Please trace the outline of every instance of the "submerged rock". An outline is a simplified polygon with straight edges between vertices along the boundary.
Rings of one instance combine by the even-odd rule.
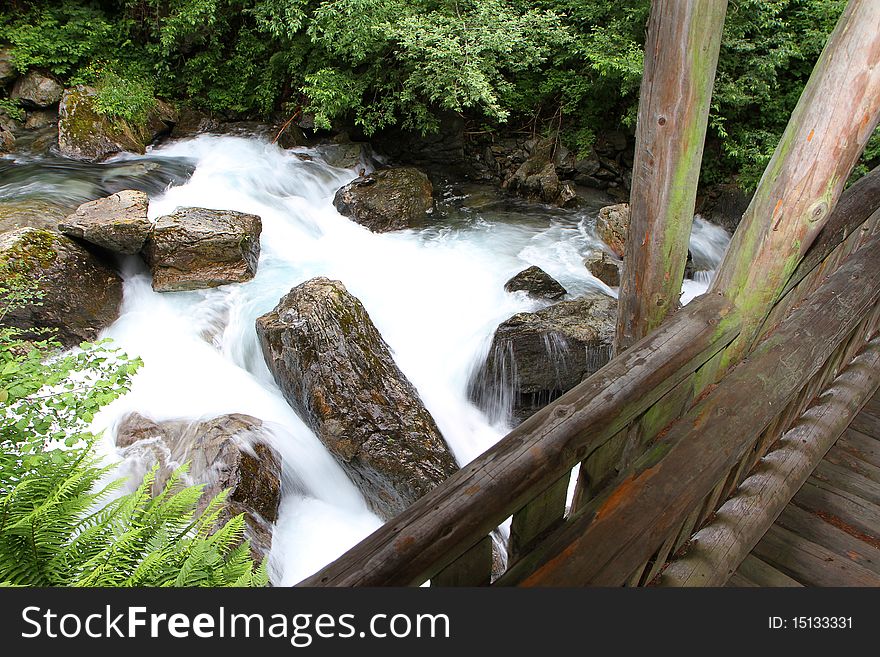
[[[162,133],[168,132],[177,120],[176,112],[166,103],[157,100],[143,124],[133,124],[121,118],[110,118],[97,112],[94,105],[95,88],[80,85],[64,91],[59,107],[58,142],[60,152],[63,156],[86,161],[100,161],[113,154],[124,151],[144,153],[146,146]]]
[[[376,171],[368,175],[360,177],[338,190],[334,198],[334,206],[343,215],[375,232],[385,232],[407,228],[419,224],[433,208],[432,186],[427,176],[417,169],[410,167],[396,167]]]
[[[606,206],[599,210],[596,223],[596,231],[598,236],[617,256],[622,258],[625,252],[626,238],[630,222],[630,206],[624,202],[616,205]]]
[[[58,224],[70,210],[46,200],[31,198],[20,198],[15,200],[8,200],[0,201],[0,233],[26,227],[44,229],[54,231]]]
[[[475,402],[495,419],[502,419],[510,413],[516,421],[521,421],[572,388],[606,364],[611,357],[617,310],[617,300],[595,292],[570,301],[563,301],[533,313],[519,313],[501,324],[495,332],[487,359],[472,381],[471,394]]]
[[[621,262],[610,257],[605,252],[598,252],[587,256],[584,260],[584,265],[592,275],[610,287],[618,287],[620,284],[620,274]]]
[[[31,228],[22,228],[0,234],[0,263],[34,281],[42,297],[39,302],[11,310],[3,318],[2,323],[25,330],[28,336],[38,337],[34,330],[53,329],[58,340],[67,347],[95,339],[99,331],[117,318],[122,296],[122,282],[119,276],[91,253],[69,238],[53,232]]]
[[[152,229],[152,224],[147,216],[148,198],[145,192],[133,190],[125,190],[107,197],[90,201],[79,206],[76,211],[58,225],[60,232],[69,236],[84,240],[111,251],[126,254],[135,254],[141,250]]]
[[[17,79],[12,89],[10,96],[13,100],[18,100],[27,107],[34,108],[45,108],[58,103],[62,96],[63,88],[54,78],[32,69],[23,76]]]
[[[538,266],[531,266],[517,274],[505,283],[504,289],[509,292],[524,291],[534,298],[557,300],[562,298],[567,292],[564,287]]]
[[[144,257],[153,274],[153,289],[161,292],[199,289],[251,280],[256,274],[260,250],[261,220],[259,216],[239,212],[194,208],[183,208],[157,219],[143,249]]]
[[[266,430],[259,419],[241,414],[224,415],[207,420],[190,422],[185,420],[156,422],[137,413],[130,413],[124,417],[117,428],[116,444],[128,453],[138,452],[145,470],[158,462],[160,466],[153,488],[154,494],[162,490],[174,468],[189,461],[189,483],[206,485],[198,508],[204,509],[212,498],[225,489],[229,489],[226,506],[220,518],[222,523],[238,514],[244,514],[253,555],[259,562],[271,549],[273,528],[278,516],[281,494],[281,457],[271,445]]]
[[[372,509],[386,519],[399,513],[458,469],[433,419],[422,403],[415,388],[396,365],[387,346],[358,299],[349,294],[341,282],[316,277],[292,289],[273,310],[257,319],[257,332],[266,362],[289,403],[312,428],[365,494]]]

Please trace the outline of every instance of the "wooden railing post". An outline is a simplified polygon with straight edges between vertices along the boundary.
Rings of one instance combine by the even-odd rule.
[[[749,206],[728,248],[712,287],[732,300],[743,314],[744,329],[725,356],[722,371],[752,349],[765,318],[785,288],[788,280],[827,221],[857,160],[880,118],[880,3],[875,0],[851,0],[826,44]]]
[[[686,261],[711,96],[728,0],[654,0],[648,25],[643,76],[638,117],[631,197],[631,222],[628,234],[619,298],[616,351],[622,351],[654,329],[678,304]]]

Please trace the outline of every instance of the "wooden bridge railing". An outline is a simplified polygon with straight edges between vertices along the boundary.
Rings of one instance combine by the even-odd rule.
[[[841,376],[857,379],[847,368],[851,361],[871,361],[875,350],[880,292],[880,169],[841,194],[846,180],[880,117],[880,5],[872,0],[851,0],[828,42],[725,257],[710,293],[668,316],[670,291],[679,286],[683,248],[682,217],[690,218],[698,149],[693,142],[705,128],[705,97],[727,0],[655,0],[649,25],[648,75],[670,76],[660,35],[684,20],[684,35],[712,29],[712,39],[687,38],[688,47],[675,55],[699,110],[692,113],[670,112],[677,98],[654,98],[664,83],[643,85],[637,133],[638,171],[634,171],[633,196],[646,200],[667,192],[656,213],[647,201],[636,205],[627,247],[624,270],[645,259],[654,273],[649,284],[637,277],[621,288],[623,351],[605,367],[522,424],[493,447],[327,567],[302,583],[308,585],[416,585],[430,579],[433,585],[481,585],[490,583],[493,564],[492,532],[511,516],[506,569],[494,583],[543,585],[642,584],[652,582],[698,531],[708,532],[707,524],[779,439],[829,385],[841,385]],[[758,513],[745,529],[738,520],[712,535],[718,554],[701,560],[678,559],[664,576],[672,583],[721,582],[767,519]],[[828,413],[837,419],[813,431],[822,445],[871,391],[876,377],[864,375],[862,390],[852,391]],[[579,468],[572,508],[566,510],[566,494],[573,467]],[[774,496],[765,491],[757,496],[772,508]]]
[[[670,317],[666,323],[568,393],[514,429],[507,437],[330,565],[304,581],[303,585],[344,586],[443,584],[477,585],[489,583],[492,561],[490,533],[512,514],[510,566],[496,584],[642,584],[652,580],[665,563],[717,509],[772,445],[877,328],[880,291],[880,211],[865,218],[880,189],[880,170],[847,192],[812,251],[825,253],[817,264],[797,270],[799,279],[776,305],[775,315],[793,311],[746,361],[729,374],[688,412],[664,431],[648,451],[622,459],[621,449],[607,450],[632,425],[660,427],[660,418],[690,404],[689,396],[706,384],[702,373],[738,335],[740,323],[732,305],[719,295],[704,295]],[[597,474],[597,483],[575,511],[565,518],[565,493],[572,468],[583,461],[582,469]],[[613,451],[619,458],[612,466],[608,454]]]

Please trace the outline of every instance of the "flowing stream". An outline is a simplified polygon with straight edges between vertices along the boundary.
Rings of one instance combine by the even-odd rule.
[[[286,403],[265,364],[254,331],[255,318],[271,309],[290,288],[317,275],[338,279],[360,299],[392,351],[398,365],[416,387],[461,465],[494,444],[510,428],[503,422],[493,424],[467,399],[468,381],[486,355],[495,327],[514,313],[538,309],[544,304],[502,289],[506,280],[529,265],[539,265],[575,296],[589,290],[617,293],[590,275],[582,263],[585,253],[602,247],[593,230],[597,206],[568,211],[517,203],[481,188],[445,187],[433,217],[420,228],[377,235],[337,214],[331,202],[336,190],[357,175],[355,170],[333,168],[315,152],[300,150],[314,159],[303,159],[257,138],[206,135],[157,147],[145,156],[123,156],[99,165],[84,165],[44,156],[0,159],[0,199],[61,195],[74,204],[131,186],[149,191],[152,220],[185,205],[257,213],[263,221],[258,275],[250,282],[194,292],[154,293],[148,272],[137,256],[120,262],[125,284],[121,317],[103,333],[145,362],[129,394],[107,407],[96,419],[97,429],[106,429],[102,448],[112,456],[114,425],[131,410],[157,420],[206,417],[240,412],[260,418],[270,428],[283,459],[283,497],[270,558],[270,577],[275,584],[292,585],[326,564],[381,524],[336,461]],[[697,218],[690,246],[696,266],[707,271],[717,264],[729,239],[723,230]],[[706,289],[709,272],[684,283],[684,302]],[[121,471],[139,475],[139,463],[123,462]]]

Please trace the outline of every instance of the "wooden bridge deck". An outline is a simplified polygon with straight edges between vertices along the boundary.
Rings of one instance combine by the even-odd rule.
[[[855,418],[757,545],[728,582],[728,586],[880,586],[880,390]]]

